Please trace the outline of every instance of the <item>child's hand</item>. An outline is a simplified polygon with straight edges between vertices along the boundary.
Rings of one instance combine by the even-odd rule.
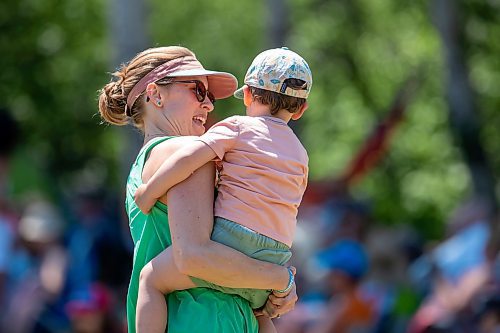
[[[146,184],[143,184],[139,186],[134,195],[134,199],[137,205],[144,214],[148,214],[156,202],[156,199],[151,197],[147,195],[147,190],[146,192],[147,187]]]

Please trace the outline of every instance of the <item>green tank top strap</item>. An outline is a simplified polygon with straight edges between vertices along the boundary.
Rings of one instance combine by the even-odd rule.
[[[173,136],[166,136],[164,137],[157,137],[150,140],[146,145],[142,147],[136,159],[136,163],[140,164],[143,166],[148,157],[151,150],[159,144],[169,139],[173,138]]]
[[[150,154],[151,150],[159,144],[169,139],[174,138],[173,136],[167,136],[163,137],[159,137],[151,139],[146,145],[142,147],[137,156],[136,159],[132,165],[127,181],[126,196],[125,205],[127,213],[130,214],[132,209],[133,210],[137,209],[134,200],[133,202],[134,194],[137,189],[142,183],[142,174],[145,163]],[[157,202],[157,205],[166,210],[166,206],[161,203],[162,202]]]

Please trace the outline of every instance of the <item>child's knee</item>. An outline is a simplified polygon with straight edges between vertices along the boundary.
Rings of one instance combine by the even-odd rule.
[[[153,269],[153,265],[149,261],[142,269],[140,273],[139,282],[141,286],[148,288],[152,288],[163,293],[171,292],[166,287],[163,282],[164,282],[160,275]]]
[[[141,269],[139,280],[141,285],[154,286],[155,282],[155,278],[153,268],[151,264],[152,263],[148,263]]]

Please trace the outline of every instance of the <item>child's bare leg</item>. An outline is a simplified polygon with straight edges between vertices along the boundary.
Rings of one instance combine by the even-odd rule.
[[[164,295],[176,290],[181,290],[196,287],[189,277],[180,273],[175,264],[170,248],[167,248],[156,257],[146,264],[142,270],[140,276],[139,288],[136,317],[136,329],[137,333],[164,333],[167,325],[167,305]]]
[[[259,327],[259,333],[277,333],[277,332],[271,319],[268,317],[264,315],[262,315],[256,317],[258,321]]]

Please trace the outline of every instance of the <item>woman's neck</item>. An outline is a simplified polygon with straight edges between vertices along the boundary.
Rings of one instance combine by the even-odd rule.
[[[158,126],[157,124],[145,122],[144,127],[144,145],[150,141],[151,140],[158,137],[171,136],[178,135],[174,129],[168,124],[164,126]]]
[[[144,140],[143,145],[145,145],[151,140],[155,138],[164,136],[167,134],[159,133],[149,133],[144,135]]]

